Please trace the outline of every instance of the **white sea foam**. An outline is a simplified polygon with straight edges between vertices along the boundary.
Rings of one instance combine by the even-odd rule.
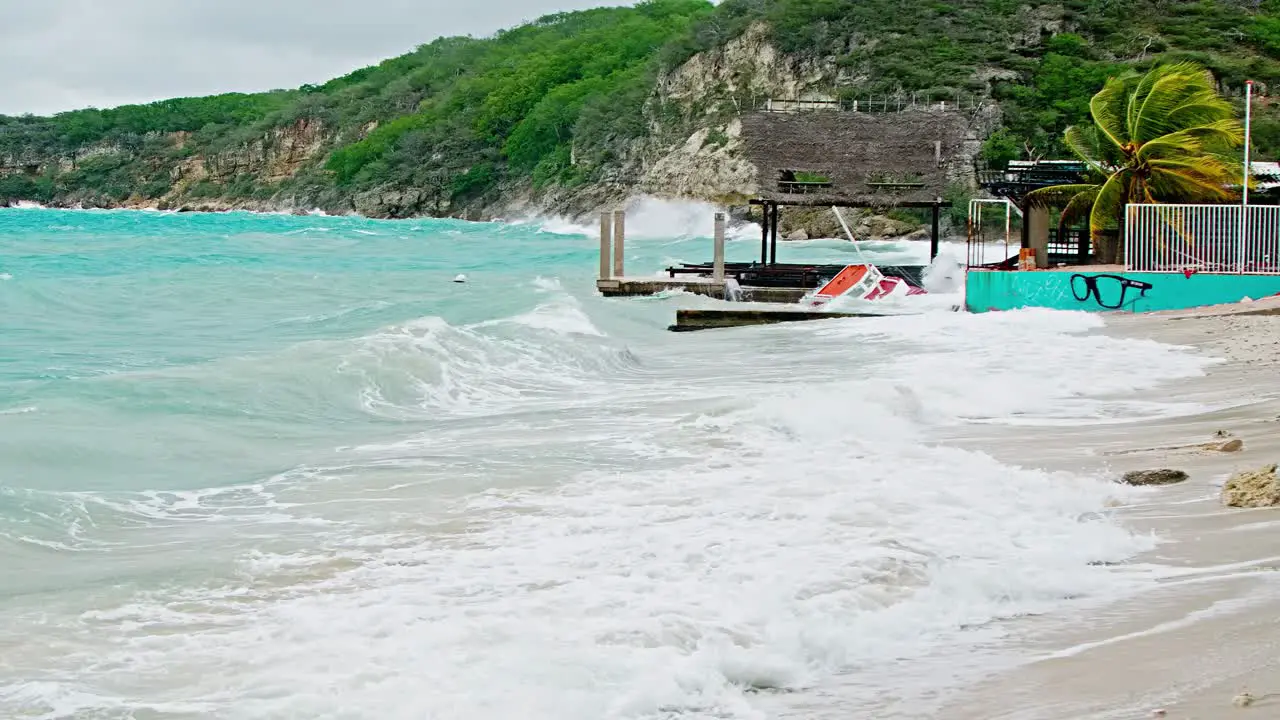
[[[1106,502],[1126,489],[1095,479],[1020,469],[936,443],[938,429],[976,417],[1097,416],[1117,394],[1200,372],[1204,363],[1177,348],[1092,335],[1102,320],[1085,314],[1026,311],[978,316],[944,313],[754,329],[656,344],[664,335],[640,336],[621,348],[591,320],[592,307],[567,295],[556,281],[541,280],[538,308],[503,320],[463,326],[432,317],[389,327],[342,345],[307,348],[309,354],[343,352],[346,371],[366,375],[379,400],[370,411],[426,412],[440,420],[418,437],[348,449],[343,467],[298,472],[230,494],[155,493],[130,510],[215,532],[214,508],[228,508],[216,546],[238,548],[235,576],[132,593],[44,627],[39,637],[0,634],[17,663],[0,675],[0,709],[17,716],[196,715],[254,718],[752,718],[765,717],[753,688],[805,691],[842,674],[929,658],[969,659],[973,629],[994,620],[1122,594],[1150,578],[1088,563],[1122,560],[1152,545],[1106,518]],[[295,544],[264,533],[232,532],[256,505],[280,520],[328,519]],[[861,691],[845,689],[840,703],[855,712]],[[908,700],[906,685],[878,688]],[[935,689],[948,678],[912,678]]]

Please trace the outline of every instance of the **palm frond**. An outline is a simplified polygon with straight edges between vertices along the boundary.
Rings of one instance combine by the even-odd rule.
[[[1102,186],[1089,186],[1089,188],[1078,193],[1067,202],[1059,217],[1059,237],[1065,237],[1064,229],[1089,217]]]
[[[1132,122],[1129,128],[1129,139],[1138,143],[1148,142],[1170,132],[1231,117],[1232,111],[1231,105],[1217,95],[1212,76],[1197,64],[1183,62],[1159,67],[1151,71],[1134,86],[1131,106],[1136,108],[1131,117]]]
[[[1137,153],[1140,160],[1197,156],[1208,154],[1213,150],[1223,147],[1235,147],[1243,142],[1243,126],[1233,118],[1171,132],[1143,144]]]
[[[1168,127],[1173,129],[1209,125],[1222,120],[1232,119],[1234,115],[1234,108],[1224,99],[1212,92],[1208,92],[1201,95],[1185,99],[1183,103],[1172,108],[1166,113],[1165,118]]]
[[[1108,140],[1117,147],[1125,146],[1127,135],[1127,123],[1128,97],[1127,87],[1131,82],[1131,76],[1123,75],[1108,79],[1103,88],[1090,100],[1090,111],[1098,130]]]
[[[1163,160],[1153,162],[1150,183],[1157,197],[1172,198],[1181,201],[1219,201],[1233,199],[1236,194],[1229,186],[1230,178],[1224,167],[1205,167],[1203,161],[1196,163]]]
[[[1108,161],[1115,161],[1115,146],[1105,141],[1103,137],[1095,128],[1086,126],[1071,126],[1066,129],[1063,136],[1064,143],[1076,156],[1087,164],[1092,170],[1104,174],[1109,174],[1107,168]]]
[[[1127,199],[1125,196],[1126,172],[1119,172],[1114,174],[1099,188],[1090,212],[1090,232],[1095,241],[1101,238],[1105,229],[1112,223],[1117,221]]]
[[[1038,208],[1045,208],[1062,207],[1068,205],[1075,197],[1084,192],[1096,191],[1101,185],[1085,184],[1069,184],[1040,188],[1029,192],[1023,197],[1029,207]]]

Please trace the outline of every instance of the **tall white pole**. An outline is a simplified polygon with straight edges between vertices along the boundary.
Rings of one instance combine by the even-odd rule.
[[[1242,198],[1242,205],[1248,205],[1248,183],[1251,177],[1250,156],[1251,106],[1251,98],[1253,86],[1253,81],[1249,80],[1246,84],[1246,101],[1244,131],[1244,182]]]
[[[1245,265],[1248,228],[1247,223],[1248,187],[1251,177],[1250,150],[1251,118],[1251,99],[1253,84],[1253,80],[1247,80],[1246,85],[1246,101],[1244,131],[1244,151],[1242,201],[1240,213],[1238,244],[1238,272],[1243,274]]]

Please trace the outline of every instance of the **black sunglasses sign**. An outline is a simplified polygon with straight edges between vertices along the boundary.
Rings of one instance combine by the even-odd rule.
[[[1076,300],[1085,303],[1091,296],[1098,305],[1106,309],[1120,309],[1125,305],[1127,293],[1130,289],[1139,289],[1139,295],[1132,298],[1132,302],[1145,296],[1146,291],[1152,289],[1153,285],[1121,276],[1108,274],[1092,275],[1073,274],[1070,280],[1072,292]]]

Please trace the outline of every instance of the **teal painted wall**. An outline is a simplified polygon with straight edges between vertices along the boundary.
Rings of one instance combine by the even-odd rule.
[[[1037,307],[1065,310],[1140,312],[1177,309],[1238,302],[1247,297],[1255,299],[1280,294],[1280,276],[1195,273],[1189,277],[1180,273],[1079,273],[1056,271],[973,271],[966,275],[966,307],[971,312]],[[1137,288],[1123,288],[1115,275],[1152,285],[1143,296]],[[1090,292],[1085,277],[1107,276],[1096,279],[1097,294]]]

